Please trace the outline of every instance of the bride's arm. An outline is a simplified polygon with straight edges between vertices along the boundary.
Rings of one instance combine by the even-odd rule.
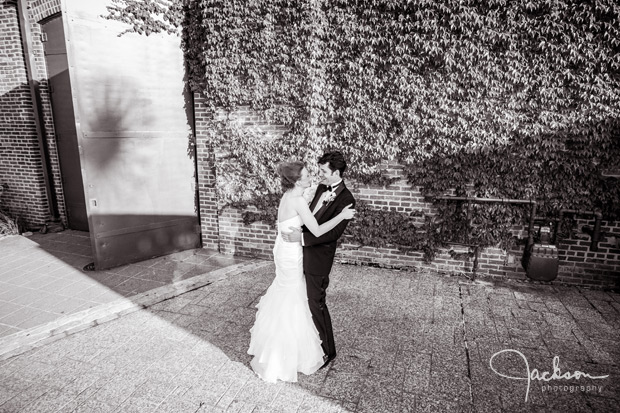
[[[295,200],[294,207],[296,211],[299,215],[303,222],[303,223],[314,236],[318,237],[326,233],[336,227],[341,222],[346,219],[344,211],[333,218],[322,224],[320,226],[303,198],[300,197]]]

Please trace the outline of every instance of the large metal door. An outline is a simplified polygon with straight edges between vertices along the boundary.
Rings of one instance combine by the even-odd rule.
[[[44,24],[42,28],[45,35],[44,47],[50,88],[57,148],[60,166],[68,227],[75,230],[88,231],[88,224],[77,139],[76,127],[69,75],[65,41],[62,20],[59,16]]]
[[[133,34],[117,37],[126,26],[102,19],[111,0],[62,0],[70,77],[89,225],[97,269],[107,268],[185,249],[200,247],[200,228],[195,200],[195,169],[191,142],[193,109],[191,97],[185,88],[183,59],[178,36],[162,35],[146,37]]]

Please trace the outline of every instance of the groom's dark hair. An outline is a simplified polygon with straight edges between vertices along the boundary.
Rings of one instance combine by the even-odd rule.
[[[324,153],[318,161],[318,164],[323,164],[327,163],[331,171],[340,170],[340,176],[342,177],[347,167],[346,161],[345,161],[344,157],[341,152],[337,151],[328,152]]]

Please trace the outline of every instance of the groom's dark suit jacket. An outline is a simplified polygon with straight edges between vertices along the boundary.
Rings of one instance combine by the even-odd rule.
[[[302,228],[303,244],[303,262],[304,272],[308,274],[321,275],[329,275],[332,267],[337,245],[337,241],[343,233],[349,221],[344,220],[331,230],[319,237],[315,237],[305,226]],[[351,204],[355,207],[355,199],[342,180],[336,189],[336,196],[334,200],[327,205],[326,209],[319,211],[316,217],[319,225],[329,220],[340,213],[347,205]],[[327,187],[321,183],[317,188],[315,195],[310,205],[310,210],[313,211],[322,194],[326,191]]]

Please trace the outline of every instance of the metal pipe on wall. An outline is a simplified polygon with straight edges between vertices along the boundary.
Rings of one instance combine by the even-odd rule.
[[[525,262],[530,250],[534,243],[533,230],[534,222],[534,218],[536,214],[537,206],[536,201],[532,200],[493,198],[464,197],[450,196],[437,196],[435,200],[463,201],[468,202],[468,208],[467,213],[469,222],[470,216],[470,212],[469,203],[505,203],[530,205],[530,214],[528,226],[528,237],[527,244],[524,249],[524,254],[521,262]],[[474,267],[472,271],[475,277],[477,266],[479,249],[479,245],[475,245],[475,256]]]
[[[26,73],[31,95],[34,119],[37,137],[41,158],[45,189],[47,198],[48,208],[51,220],[58,221],[59,217],[55,194],[53,188],[47,150],[45,143],[45,137],[43,119],[41,112],[39,96],[39,86],[36,77],[36,65],[34,57],[31,51],[32,47],[32,36],[31,27],[28,18],[28,7],[27,0],[16,0],[17,12],[22,40],[22,45],[25,59]]]
[[[598,243],[600,239],[601,233],[602,212],[584,210],[562,209],[559,212],[559,216],[558,220],[556,224],[556,235],[558,231],[562,221],[565,214],[586,215],[591,215],[595,217],[595,221],[594,228],[591,234],[591,239],[590,250],[595,252],[598,251]],[[554,237],[557,238],[557,235]]]
[[[532,200],[515,199],[493,198],[464,197],[450,196],[439,196],[434,199],[441,200],[462,201],[478,203],[500,203],[523,204],[527,204],[531,205],[530,216],[528,227],[528,244],[526,248],[533,244],[533,232],[534,218],[536,213],[537,205],[536,201]]]
[[[439,196],[434,199],[442,200],[465,201],[479,203],[502,203],[525,204],[535,204],[536,201],[529,200],[515,199],[493,198],[464,197],[450,196]]]

